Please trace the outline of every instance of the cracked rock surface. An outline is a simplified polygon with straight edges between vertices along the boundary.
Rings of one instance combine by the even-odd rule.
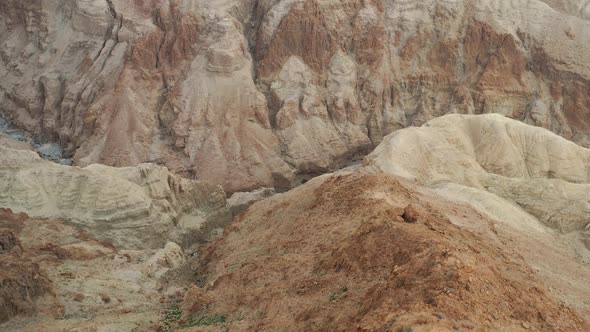
[[[0,112],[15,126],[28,131],[41,141],[58,142],[79,166],[100,163],[116,166],[128,166],[155,161],[186,177],[194,177],[222,185],[227,192],[248,191],[265,186],[285,190],[314,175],[333,170],[368,152],[392,131],[424,122],[447,113],[497,113],[545,128],[587,147],[590,142],[590,33],[590,5],[584,1],[562,0],[499,1],[483,0],[424,1],[342,0],[206,0],[67,0],[63,1],[5,0],[0,5],[0,76]]]

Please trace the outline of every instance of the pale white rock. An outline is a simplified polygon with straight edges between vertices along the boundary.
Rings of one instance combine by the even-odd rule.
[[[165,273],[171,270],[179,267],[186,262],[183,250],[179,245],[173,242],[168,242],[163,249],[158,250],[145,264],[144,270],[147,276],[159,278]]]
[[[582,230],[590,217],[590,150],[579,146],[545,129],[531,126],[496,114],[484,115],[449,115],[432,120],[419,128],[409,128],[398,131],[386,137],[381,145],[364,160],[365,169],[405,177],[432,188],[445,196],[468,202],[499,220],[509,220],[524,227],[533,227],[530,218],[520,218],[521,213],[514,210],[523,210],[546,225],[564,232]]]
[[[152,248],[161,246],[171,239],[188,242],[205,236],[204,232],[209,227],[219,227],[229,220],[229,212],[225,206],[225,194],[221,188],[204,182],[187,180],[171,174],[166,168],[150,164],[142,164],[137,167],[115,168],[99,165],[93,165],[83,168],[59,165],[42,159],[34,152],[15,150],[0,146],[0,153],[4,156],[0,160],[0,206],[11,209],[16,212],[25,212],[32,217],[65,220],[89,232],[99,239],[110,242],[121,248]],[[182,219],[192,220],[194,224],[191,229],[184,229],[178,221]]]
[[[276,194],[276,191],[272,188],[261,188],[251,192],[239,192],[233,193],[231,197],[227,200],[228,207],[234,216],[245,210],[252,205],[257,202],[263,200],[272,196]]]

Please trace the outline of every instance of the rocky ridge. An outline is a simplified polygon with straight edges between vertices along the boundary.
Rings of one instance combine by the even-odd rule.
[[[529,217],[523,217],[523,212],[562,232],[582,231],[588,229],[590,176],[590,151],[544,129],[533,127],[497,114],[484,115],[448,115],[430,121],[420,128],[408,128],[392,134],[363,162],[366,168],[379,173],[402,176],[434,189],[444,196],[459,198],[477,206],[498,219],[513,222],[523,226],[532,224]],[[499,203],[497,199],[505,199],[506,203]]]
[[[589,151],[545,129],[524,124],[498,114],[483,115],[447,115],[430,121],[418,128],[406,128],[391,134],[357,167],[318,177],[295,189],[256,203],[239,216],[226,230],[222,238],[206,246],[196,274],[207,283],[198,283],[185,294],[184,307],[189,312],[208,312],[227,315],[229,330],[347,330],[351,325],[360,331],[384,331],[523,330],[585,331],[590,312],[589,293],[584,280],[590,276],[587,218]],[[553,318],[551,307],[566,310]]]

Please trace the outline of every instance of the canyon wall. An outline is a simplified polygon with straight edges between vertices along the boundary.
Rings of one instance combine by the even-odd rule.
[[[583,146],[590,145],[590,21],[590,4],[565,0],[493,1],[489,0],[417,1],[349,0],[252,0],[242,1],[220,0],[76,0],[9,0],[1,2],[0,35],[0,111],[13,125],[33,133],[39,140],[58,142],[80,167],[97,162],[114,166],[130,166],[145,162],[159,163],[182,176],[210,181],[230,192],[250,190],[261,187],[287,189],[318,174],[333,170],[369,152],[389,133],[449,113],[477,114],[494,112],[548,129]]]

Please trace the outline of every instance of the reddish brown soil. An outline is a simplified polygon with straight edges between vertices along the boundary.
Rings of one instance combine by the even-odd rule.
[[[451,223],[444,215],[450,215],[459,209],[449,202],[448,210],[437,210],[420,194],[392,178],[383,176],[343,175],[317,178],[304,186],[253,205],[227,230],[224,237],[206,247],[201,258],[204,263],[196,272],[196,285],[185,296],[184,311],[225,315],[227,319],[226,328],[230,330],[271,331],[425,331],[481,330],[590,331],[590,325],[572,310],[550,298],[522,258],[497,243]],[[415,218],[415,222],[404,222],[404,209]]]
[[[33,314],[36,310],[36,299],[51,290],[51,282],[47,277],[40,269],[39,265],[33,262],[27,257],[24,256],[21,244],[18,237],[13,230],[5,227],[9,227],[18,229],[18,225],[21,219],[27,217],[23,215],[16,215],[7,210],[2,209],[0,212],[0,324],[17,315],[24,314]]]

